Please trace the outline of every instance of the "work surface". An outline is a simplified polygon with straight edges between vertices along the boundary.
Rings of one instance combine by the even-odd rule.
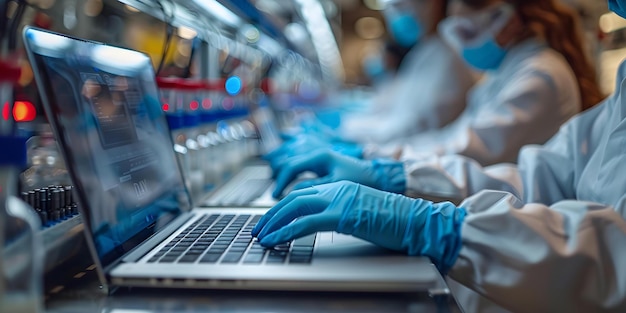
[[[132,313],[155,312],[341,312],[460,312],[452,296],[442,296],[432,297],[425,294],[327,293],[244,291],[187,290],[173,289],[120,289],[111,295],[107,295],[101,290],[94,271],[88,270],[79,273],[63,284],[51,287],[46,300],[46,312],[79,313],[96,312]]]

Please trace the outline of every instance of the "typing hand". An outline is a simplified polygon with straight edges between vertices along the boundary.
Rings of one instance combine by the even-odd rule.
[[[329,184],[316,186],[292,192],[264,215],[251,233],[259,238],[261,245],[269,247],[320,231],[335,231],[360,238],[389,249],[406,252],[410,255],[420,255],[430,257],[434,264],[444,273],[454,264],[461,246],[460,227],[466,214],[465,210],[447,202],[435,204],[427,200],[409,198],[402,195],[384,192],[351,182],[343,181]]]
[[[402,162],[388,160],[361,160],[343,155],[329,150],[317,150],[308,154],[290,158],[277,165],[272,166],[276,182],[276,187],[273,193],[274,198],[279,198],[285,189],[298,175],[307,171],[314,172],[319,178],[301,182],[294,187],[295,190],[317,185],[344,180],[352,181],[381,190],[398,193],[404,193],[406,181]]]
[[[273,167],[278,166],[291,157],[303,155],[310,153],[317,150],[330,150],[335,151],[341,154],[357,158],[361,158],[363,153],[363,148],[356,144],[336,141],[332,142],[311,135],[303,134],[293,136],[283,135],[284,143],[276,149],[265,155],[263,158],[270,162]]]

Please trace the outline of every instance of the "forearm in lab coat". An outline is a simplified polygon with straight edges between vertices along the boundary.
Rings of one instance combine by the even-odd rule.
[[[616,207],[580,201],[562,201],[549,206],[541,204],[524,204],[514,196],[505,192],[484,191],[466,200],[462,205],[469,212],[461,231],[463,244],[458,260],[449,274],[452,278],[513,312],[626,312],[626,225],[625,216],[626,196]]]

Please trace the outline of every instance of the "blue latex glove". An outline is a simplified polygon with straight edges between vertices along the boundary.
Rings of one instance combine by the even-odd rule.
[[[457,259],[461,245],[460,227],[466,215],[465,210],[447,202],[436,204],[426,200],[409,198],[402,195],[384,192],[351,182],[342,181],[330,184],[316,186],[292,192],[264,215],[253,230],[252,235],[258,237],[262,246],[271,247],[319,231],[335,231],[360,238],[389,249],[405,252],[409,255],[428,256],[444,275]]]
[[[327,125],[316,117],[314,116],[302,120],[300,124],[300,129],[301,133],[319,138],[325,141],[330,142],[341,141],[341,137],[338,133],[337,130]]]
[[[277,167],[288,159],[292,157],[306,154],[316,150],[324,150],[328,149],[346,155],[357,158],[361,158],[363,153],[363,148],[357,144],[342,142],[329,142],[323,139],[311,135],[301,134],[300,135],[292,136],[283,135],[284,144],[262,157],[266,160],[269,161],[272,167]]]
[[[319,122],[327,126],[332,129],[338,129],[341,123],[341,113],[337,110],[322,110],[316,112],[316,117],[319,121]]]
[[[302,173],[309,171],[314,172],[320,178],[304,181],[295,185],[294,190],[302,189],[311,186],[346,180],[358,183],[381,190],[396,193],[404,193],[406,186],[406,181],[403,163],[395,160],[361,160],[347,156],[328,150],[318,150],[308,154],[291,158],[274,167],[273,168],[276,184],[273,196],[279,198],[287,186]]]

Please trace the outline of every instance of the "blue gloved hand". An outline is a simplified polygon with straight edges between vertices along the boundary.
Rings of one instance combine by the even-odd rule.
[[[332,129],[338,129],[341,124],[341,113],[336,109],[330,110],[332,109],[328,109],[326,110],[322,110],[315,112],[315,115],[319,122],[327,126]]]
[[[336,129],[334,129],[328,125],[321,121],[315,116],[311,116],[311,117],[303,119],[300,124],[300,133],[316,137],[328,142],[341,142],[341,137]]]
[[[279,198],[287,186],[301,173],[308,171],[314,172],[319,178],[302,182],[294,186],[294,190],[342,180],[347,180],[385,191],[397,193],[404,193],[406,186],[406,181],[403,163],[395,160],[361,160],[343,155],[329,150],[316,150],[311,153],[291,158],[278,165],[273,165],[273,169],[276,180],[276,186],[272,197]]]
[[[293,136],[283,135],[284,144],[262,157],[266,160],[269,161],[272,167],[277,167],[283,162],[292,157],[306,154],[316,150],[329,149],[345,155],[357,158],[361,158],[363,153],[363,148],[358,144],[343,142],[330,142],[314,136],[305,134],[302,134]]]
[[[316,186],[292,192],[264,215],[252,231],[252,235],[257,237],[263,246],[272,247],[279,244],[320,231],[335,231],[360,238],[389,249],[405,252],[409,255],[428,256],[444,275],[457,259],[461,246],[460,227],[466,215],[465,210],[447,202],[436,204],[426,200],[409,198],[402,195],[384,192],[351,182],[342,181],[329,184]]]

